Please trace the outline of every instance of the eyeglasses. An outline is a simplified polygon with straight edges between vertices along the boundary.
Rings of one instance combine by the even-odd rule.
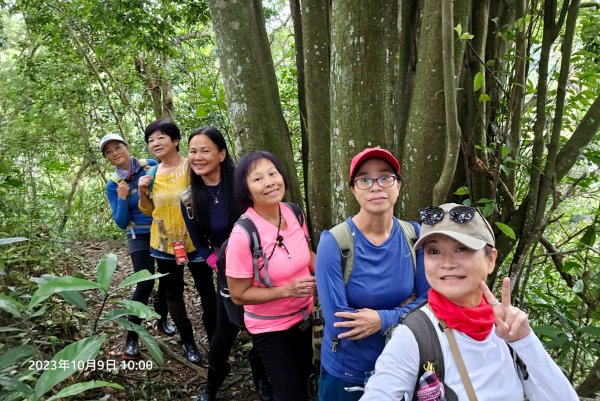
[[[398,178],[394,175],[384,175],[375,179],[368,177],[360,178],[353,181],[354,185],[361,190],[367,190],[372,188],[376,181],[381,188],[385,188],[392,187],[395,183]]]
[[[121,143],[118,144],[112,147],[112,149],[108,149],[104,151],[104,155],[107,156],[112,156],[113,154],[120,153],[125,147],[125,145]]]
[[[458,224],[465,224],[471,222],[478,212],[476,207],[468,206],[457,206],[447,211],[444,210],[440,207],[426,207],[419,209],[420,219],[422,224],[430,225],[434,225],[442,220],[447,212],[451,220]]]

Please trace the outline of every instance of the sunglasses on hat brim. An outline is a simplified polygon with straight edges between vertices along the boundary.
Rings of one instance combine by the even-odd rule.
[[[430,225],[434,225],[441,221],[446,213],[449,214],[449,219],[458,224],[466,224],[473,220],[473,219],[478,212],[477,208],[470,206],[460,205],[462,206],[456,206],[451,209],[446,211],[440,207],[425,207],[419,209],[419,216],[422,224]]]

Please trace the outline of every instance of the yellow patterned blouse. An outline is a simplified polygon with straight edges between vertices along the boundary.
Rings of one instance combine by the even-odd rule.
[[[140,209],[143,213],[153,216],[151,231],[150,246],[158,251],[174,255],[173,242],[183,240],[185,244],[185,248],[187,253],[191,252],[195,249],[188,234],[181,211],[180,204],[181,193],[189,186],[188,162],[184,157],[179,166],[173,171],[165,174],[157,172],[155,176],[152,191],[152,206],[148,209],[143,209],[140,204]]]

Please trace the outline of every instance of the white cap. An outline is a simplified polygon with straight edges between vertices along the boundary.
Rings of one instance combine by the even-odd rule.
[[[117,141],[121,142],[127,146],[127,142],[123,139],[123,137],[118,134],[112,133],[105,135],[100,141],[99,148],[101,152],[103,152],[104,147],[108,142],[113,141]]]

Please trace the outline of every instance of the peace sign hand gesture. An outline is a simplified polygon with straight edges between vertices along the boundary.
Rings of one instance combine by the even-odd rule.
[[[480,284],[480,288],[482,289],[484,296],[492,308],[495,316],[496,333],[498,337],[508,342],[516,341],[525,337],[531,332],[531,328],[529,324],[527,314],[515,306],[511,305],[510,284],[510,278],[504,277],[502,285],[502,301],[498,302],[496,298],[483,280]]]

